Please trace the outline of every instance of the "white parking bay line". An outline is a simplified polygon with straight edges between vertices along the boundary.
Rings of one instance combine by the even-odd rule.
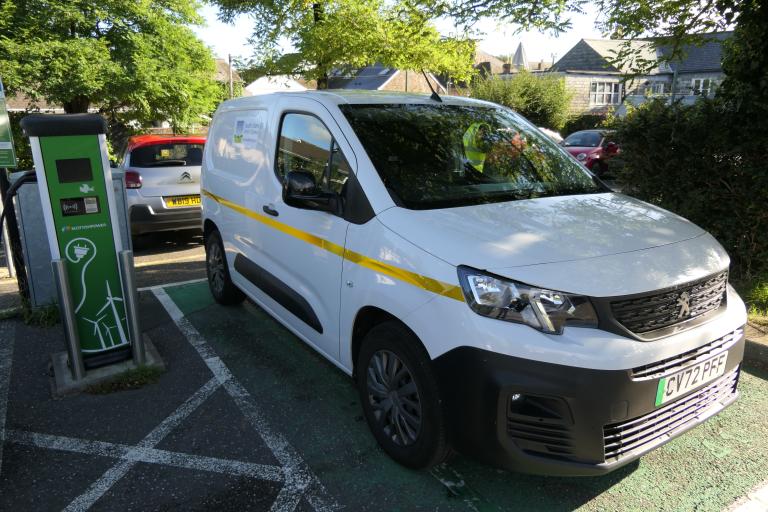
[[[128,445],[31,432],[12,430],[7,432],[7,442],[47,449],[128,460],[145,463],[169,466],[185,469],[197,470],[234,476],[244,476],[261,480],[280,482],[284,481],[282,469],[277,466],[259,464],[242,461],[203,456],[144,447],[137,447]]]
[[[209,381],[146,436],[132,451],[144,448],[153,448],[196,409],[220,387],[220,383],[214,378]],[[73,512],[87,510],[126,474],[140,460],[134,460],[130,451],[126,456],[126,460],[122,460],[109,469],[82,494],[73,500],[64,510]]]
[[[316,511],[336,510],[341,508],[328,494],[321,482],[311,471],[303,459],[281,434],[273,430],[256,403],[248,392],[238,381],[212,348],[162,288],[158,286],[152,288],[153,293],[166,310],[184,336],[196,350],[219,382],[223,385],[243,414],[248,420],[281,465],[284,473],[285,482],[270,510],[277,511],[290,511],[296,509],[303,496]]]
[[[12,369],[15,327],[15,323],[7,320],[0,323],[0,472],[2,471],[3,453],[3,447],[5,440],[5,431],[8,397]]]
[[[207,278],[197,278],[197,279],[168,283],[160,285],[156,285],[138,288],[137,291],[141,292],[144,291],[149,291],[159,287],[168,287],[181,286],[190,284],[194,284],[207,281]]]

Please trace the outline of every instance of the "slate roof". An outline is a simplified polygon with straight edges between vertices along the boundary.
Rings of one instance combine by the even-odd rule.
[[[731,37],[733,33],[733,31],[707,34],[707,42],[700,46],[690,45],[684,48],[685,56],[681,62],[673,62],[669,64],[680,73],[702,72],[706,71],[713,72],[721,71],[722,55],[722,43]],[[662,52],[669,51],[668,47],[662,47]]]
[[[587,71],[594,72],[619,73],[626,71],[626,69],[620,69],[608,62],[624,49],[627,42],[631,48],[640,52],[640,58],[650,60],[656,60],[656,52],[648,41],[641,41],[590,39],[582,39],[549,69],[552,71]],[[654,72],[660,72],[657,68]]]
[[[524,48],[522,42],[520,42],[512,58],[512,65],[518,69],[523,70],[528,69],[528,61],[526,53]]]
[[[613,58],[628,41],[632,48],[640,51],[640,58],[648,60],[655,60],[658,56],[670,51],[669,47],[652,48],[650,40],[626,40],[582,39],[558,61],[552,66],[551,71],[570,71],[620,73],[627,70],[618,69],[607,61]],[[701,46],[687,45],[684,49],[684,55],[681,61],[661,64],[652,70],[650,74],[669,73],[675,70],[684,73],[712,71],[716,72],[721,70],[722,50],[722,42],[731,36],[733,32],[721,32],[706,35],[709,40]]]
[[[372,90],[377,90],[399,71],[395,68],[389,68],[378,64],[359,69],[346,71],[334,71],[328,79],[328,89],[349,89]]]

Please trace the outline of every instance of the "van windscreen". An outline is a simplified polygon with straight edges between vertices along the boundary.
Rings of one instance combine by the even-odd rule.
[[[521,117],[506,109],[482,106],[413,104],[358,105],[347,104],[340,107],[396,203],[410,209],[430,209],[463,206],[560,195],[586,194],[608,191],[601,183],[553,142]]]

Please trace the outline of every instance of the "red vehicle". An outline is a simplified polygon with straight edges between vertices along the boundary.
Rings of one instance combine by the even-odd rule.
[[[610,141],[610,136],[614,133],[609,130],[583,130],[571,134],[561,143],[570,154],[599,177],[605,176],[608,171],[608,163],[619,151],[618,145],[614,142]]]

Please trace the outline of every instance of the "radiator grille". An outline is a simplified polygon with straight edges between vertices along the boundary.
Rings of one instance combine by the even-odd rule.
[[[705,345],[673,357],[668,358],[649,364],[631,369],[633,380],[642,380],[653,379],[672,374],[684,367],[706,359],[728,349],[740,340],[744,332],[742,327],[727,335],[717,339]]]
[[[605,460],[610,461],[621,457],[629,452],[641,449],[656,442],[663,441],[676,431],[695,421],[704,414],[716,412],[720,402],[735,395],[739,373],[738,368],[706,387],[692,394],[638,418],[610,425],[604,426]]]
[[[637,298],[615,301],[611,302],[611,310],[616,320],[627,329],[634,333],[644,333],[681,323],[715,310],[719,308],[724,301],[729,274],[725,271],[708,278],[684,285],[668,291],[646,295]],[[686,314],[682,305],[686,298],[689,308]]]

